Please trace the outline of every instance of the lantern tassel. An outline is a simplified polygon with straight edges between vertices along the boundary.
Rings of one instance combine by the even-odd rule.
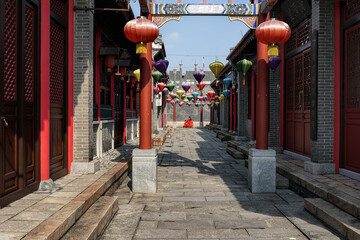
[[[142,53],[146,54],[147,52],[146,43],[140,43],[136,44],[136,54],[142,54]]]
[[[243,84],[245,87],[245,74],[243,74]]]

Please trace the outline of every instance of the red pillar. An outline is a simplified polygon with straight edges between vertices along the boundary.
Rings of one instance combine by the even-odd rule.
[[[151,149],[151,144],[152,138],[151,133],[152,125],[151,127],[152,119],[151,115],[152,111],[151,107],[152,105],[152,78],[151,80],[152,74],[152,42],[147,43],[147,54],[140,54],[140,90],[141,88],[140,97],[140,149]],[[151,14],[149,14],[148,19],[151,19]]]
[[[200,123],[204,122],[203,121],[203,107],[201,104],[201,107],[200,112],[201,110],[200,117]]]
[[[131,118],[134,118],[133,113],[133,88],[130,88],[130,104],[131,114]]]
[[[268,106],[269,76],[269,72],[267,50],[267,45],[262,43],[258,41],[257,46],[257,68],[256,91],[256,149],[268,149]],[[259,24],[265,21],[266,15],[259,14]]]
[[[232,88],[230,88],[230,124],[229,129],[232,130],[233,130],[232,127],[232,119],[233,121],[232,117],[233,113],[232,112]]]
[[[136,99],[136,103],[134,104],[136,104],[135,109],[136,107],[136,114],[137,112],[136,119],[139,115],[138,106],[138,93],[136,90],[136,97],[135,95]]]
[[[173,121],[174,123],[172,124],[176,126],[176,102],[173,107],[173,111],[174,109],[173,114]]]
[[[40,24],[41,30],[40,42],[41,46],[40,59],[40,121],[40,154],[41,176],[42,181],[49,179],[50,175],[50,151],[49,147],[50,137],[50,101],[49,103],[50,95],[50,85],[49,81],[50,77],[50,1],[42,1],[40,5],[40,12],[41,20]]]
[[[123,144],[126,144],[126,80],[124,80],[123,85]]]
[[[111,79],[110,86],[111,91],[110,89],[111,100],[110,101],[112,109],[112,118],[113,120],[115,115],[114,110],[114,106],[115,102],[114,104],[115,99],[114,94],[115,96],[114,81],[114,77],[115,79],[114,72],[114,68],[111,69],[111,74],[110,81]]]
[[[98,26],[98,28],[96,28],[95,37],[95,105],[96,103],[98,108],[97,111],[98,121],[100,121],[100,91],[101,71],[101,61],[99,53],[100,53],[101,39],[101,30]]]
[[[74,10],[73,12],[74,4],[74,0],[69,0],[68,3],[68,128],[68,149],[67,147],[68,155],[68,171],[69,173],[71,169],[71,165],[73,161],[73,106],[74,98],[73,91],[74,93],[73,76],[74,76],[73,71],[73,65],[74,61],[73,57],[74,49]]]
[[[233,130],[236,131],[237,129],[237,120],[236,122],[237,118],[237,104],[236,100],[237,100],[236,92],[237,92],[235,88],[234,93],[234,123]]]
[[[251,85],[252,83],[251,90],[251,139],[254,140],[255,140],[255,72],[252,68]]]

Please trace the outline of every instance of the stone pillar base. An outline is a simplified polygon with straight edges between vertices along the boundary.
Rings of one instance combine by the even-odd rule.
[[[90,162],[73,162],[71,166],[71,173],[80,174],[93,174],[98,171],[100,170],[100,161],[98,160],[94,160]]]
[[[56,185],[52,179],[47,179],[49,180],[44,180],[40,182],[39,187],[39,189],[37,190],[44,191],[51,193],[56,191],[60,188],[56,186]]]
[[[173,122],[173,128],[176,128],[176,124],[177,126],[176,122]]]
[[[251,192],[256,193],[267,193],[276,191],[276,152],[270,149],[266,150],[256,149],[252,148],[249,150],[248,165],[248,182]]]
[[[203,125],[203,121],[202,123],[201,121],[199,127],[201,128],[205,127]]]
[[[319,163],[308,161],[306,162],[304,162],[304,170],[309,173],[317,175],[328,174],[335,174],[335,164],[331,163]]]
[[[132,191],[135,193],[155,193],[157,190],[157,153],[156,149],[134,149],[132,155]]]

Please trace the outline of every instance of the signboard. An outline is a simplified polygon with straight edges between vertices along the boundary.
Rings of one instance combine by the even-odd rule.
[[[290,26],[294,26],[296,25],[304,19],[310,14],[311,14],[311,9],[308,0],[296,0],[298,1],[290,0],[286,0],[281,6],[281,8],[285,16],[286,20],[286,21]]]
[[[310,84],[311,92],[310,101],[311,99],[310,110],[310,134],[311,140],[315,141],[317,138],[317,94],[318,96],[317,88],[318,58],[318,45],[317,47],[318,42],[317,40],[318,36],[318,32],[319,31],[315,30],[312,32],[311,41],[311,80]]]

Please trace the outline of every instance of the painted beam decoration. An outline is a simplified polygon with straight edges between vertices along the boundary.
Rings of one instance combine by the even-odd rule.
[[[171,20],[175,20],[179,21],[181,16],[191,15],[200,16],[229,16],[230,21],[238,20],[243,22],[250,28],[255,29],[257,26],[257,17],[259,13],[260,8],[260,4],[168,4],[152,4],[151,13],[153,17],[153,22],[159,27]]]

